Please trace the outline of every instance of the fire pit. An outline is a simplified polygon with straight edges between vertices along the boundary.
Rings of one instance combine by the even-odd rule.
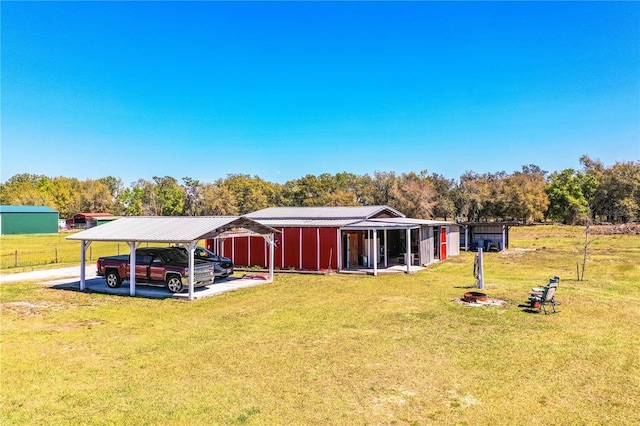
[[[477,292],[471,291],[473,292],[466,292],[463,297],[464,302],[472,303],[485,302],[487,301],[487,296],[485,293]]]

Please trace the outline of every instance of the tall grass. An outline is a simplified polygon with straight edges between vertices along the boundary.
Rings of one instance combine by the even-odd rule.
[[[510,252],[485,254],[485,293],[507,302],[501,307],[471,307],[455,302],[473,283],[473,253],[464,253],[416,274],[373,277],[345,275],[317,276],[282,274],[269,284],[193,302],[118,297],[57,290],[32,283],[3,284],[0,288],[2,307],[0,404],[3,424],[445,424],[639,424],[640,411],[640,238],[628,236],[605,236],[591,246],[585,282],[572,276],[583,238],[580,227],[513,228]],[[529,289],[546,283],[554,274],[562,277],[557,296],[561,312],[555,315],[530,314],[522,306]]]

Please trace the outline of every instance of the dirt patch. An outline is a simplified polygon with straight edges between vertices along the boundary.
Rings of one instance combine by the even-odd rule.
[[[0,305],[2,310],[3,311],[7,310],[13,312],[23,315],[37,315],[41,314],[45,312],[55,311],[59,311],[66,308],[62,305],[53,303],[45,302],[33,303],[25,301],[18,302],[10,302],[4,303]]]
[[[502,306],[506,304],[506,301],[500,299],[494,298],[486,298],[486,300],[478,300],[471,302],[467,301],[464,297],[461,298],[453,299],[454,303],[464,304],[468,306]]]

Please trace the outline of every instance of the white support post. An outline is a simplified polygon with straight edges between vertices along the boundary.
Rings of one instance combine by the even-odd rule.
[[[336,249],[337,255],[337,270],[339,271],[343,268],[342,259],[342,252],[343,248],[342,243],[342,233],[339,227],[336,231],[336,238],[337,246],[336,244],[337,251]]]
[[[468,246],[468,237],[469,239],[468,225],[465,225],[465,251],[469,252],[468,251],[469,249]]]
[[[479,289],[483,289],[484,287],[483,272],[483,250],[482,248],[478,248],[478,281],[477,285]]]
[[[302,270],[303,268],[303,243],[302,238],[303,240],[303,235],[302,228],[300,228],[299,235],[299,269]]]
[[[90,245],[92,241],[81,240],[81,258],[80,263],[81,261],[80,274],[80,291],[84,291],[86,287],[86,273],[85,269],[86,257],[86,251]]]
[[[505,250],[506,248],[506,225],[503,224],[502,227],[502,249],[500,250]]]
[[[370,265],[371,259],[371,255],[370,250],[371,252],[371,247],[370,230],[366,230],[366,235],[365,239],[366,245],[366,257],[367,261],[366,262],[365,267],[368,268],[372,265]]]
[[[135,242],[126,242],[129,246],[130,250],[130,263],[129,261],[130,268],[129,275],[130,275],[129,279],[130,285],[130,296],[135,296],[136,284],[136,250],[137,246]]]
[[[383,233],[384,233],[384,265],[386,269],[388,266],[388,256],[387,237],[387,230],[385,229]]]
[[[406,257],[405,261],[406,265],[406,274],[410,273],[411,255],[411,243],[410,239],[411,235],[411,230],[408,228],[406,231]]]
[[[275,234],[270,234],[269,233],[267,242],[268,241],[270,249],[269,254],[269,280],[272,281],[274,280],[274,263],[275,241]]]
[[[194,259],[195,245],[194,241],[190,241],[188,248],[188,258],[189,256],[188,262],[189,276],[188,283],[189,299],[191,302],[194,298]]]
[[[377,256],[378,252],[377,237],[377,231],[375,228],[373,231],[373,247],[374,245],[373,254],[373,275],[377,277],[377,265],[378,261]]]

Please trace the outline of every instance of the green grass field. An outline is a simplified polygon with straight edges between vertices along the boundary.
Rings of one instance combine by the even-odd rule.
[[[583,228],[544,226],[512,229],[510,252],[485,254],[485,293],[508,302],[500,307],[471,307],[455,302],[473,283],[473,253],[464,253],[416,274],[372,277],[347,275],[316,276],[288,274],[276,275],[276,282],[193,302],[131,298],[57,290],[33,282],[0,285],[2,307],[0,404],[3,424],[159,424],[338,425],[371,424],[393,425],[463,424],[474,425],[571,424],[640,425],[640,238],[636,236],[593,236],[584,282],[576,280],[576,262],[581,261]],[[522,305],[531,287],[544,285],[555,274],[562,278],[557,295],[560,313],[552,315],[526,313]]]

